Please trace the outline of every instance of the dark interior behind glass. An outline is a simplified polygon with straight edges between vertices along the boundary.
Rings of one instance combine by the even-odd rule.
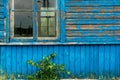
[[[14,0],[14,37],[32,37],[33,35],[33,10],[32,10],[34,6],[32,3],[34,1],[30,0]],[[37,3],[37,14],[38,28],[37,28],[38,37],[55,37],[56,35],[56,0],[37,0],[36,5]]]
[[[14,0],[14,5],[15,9],[14,14],[14,37],[32,37],[33,35],[33,24],[32,9],[33,6],[32,5],[32,0]]]

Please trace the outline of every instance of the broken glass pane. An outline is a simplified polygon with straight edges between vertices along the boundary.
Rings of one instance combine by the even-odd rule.
[[[14,36],[17,37],[32,37],[33,35],[33,25],[32,16],[32,12],[14,12]]]
[[[32,9],[32,0],[14,0],[14,5],[15,9]]]

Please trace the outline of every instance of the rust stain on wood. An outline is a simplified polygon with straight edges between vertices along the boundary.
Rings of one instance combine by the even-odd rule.
[[[79,7],[80,8],[76,8],[75,11],[78,12],[82,9]]]
[[[120,34],[120,30],[116,31],[115,30],[115,34]]]
[[[94,29],[96,27],[93,25],[81,25],[81,27],[79,28],[84,29]]]
[[[96,16],[94,17],[99,19],[100,18],[104,18],[104,15],[103,17],[99,16]]]
[[[76,29],[76,25],[71,25],[66,27],[69,29]]]
[[[120,11],[120,7],[114,7],[114,10],[119,11]]]

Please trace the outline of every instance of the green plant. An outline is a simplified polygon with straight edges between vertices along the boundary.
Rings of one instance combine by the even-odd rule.
[[[50,54],[50,55],[46,57],[42,60],[36,63],[31,60],[30,59],[27,63],[33,66],[35,66],[40,69],[33,74],[28,76],[27,75],[27,79],[43,80],[59,80],[59,77],[58,76],[63,73],[64,74],[70,74],[70,72],[64,69],[64,65],[59,64],[55,64],[50,60],[53,59],[56,55],[56,53],[52,54]]]

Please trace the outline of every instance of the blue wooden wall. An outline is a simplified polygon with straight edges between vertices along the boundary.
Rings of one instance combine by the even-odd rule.
[[[70,46],[60,45],[58,46],[0,46],[0,59],[1,63],[0,65],[3,70],[9,74],[13,73],[16,74],[29,74],[33,73],[36,69],[36,68],[29,66],[31,65],[26,64],[27,60],[31,60],[36,61],[43,59],[43,58],[51,53],[52,53],[56,52],[57,54],[56,58],[53,61],[53,62],[61,64],[65,64],[65,68],[73,73],[78,76],[82,75],[83,78],[87,76],[88,74],[93,73],[97,75],[98,76],[105,74],[105,75],[116,76],[120,76],[120,45],[72,45]],[[66,77],[65,75],[64,77]]]
[[[0,42],[3,42],[4,40],[4,24],[5,26],[4,21],[4,17],[5,15],[4,10],[5,12],[4,1],[2,0],[0,0]]]
[[[58,18],[59,16],[59,35],[57,40],[48,40],[42,41],[37,38],[36,31],[36,23],[33,24],[35,24],[33,33],[34,33],[33,39],[28,39],[24,40],[20,38],[19,39],[15,39],[11,37],[11,29],[9,15],[10,17],[10,12],[11,8],[9,8],[9,0],[0,0],[0,38],[1,42],[5,42],[10,43],[17,41],[18,42],[24,42],[26,41],[31,42],[36,42],[36,41],[41,43],[44,42],[58,42],[61,44],[67,43],[72,44],[74,43],[79,44],[120,44],[120,4],[120,0],[98,0],[90,1],[92,0],[83,1],[85,0],[58,0],[59,9],[58,10],[59,14]],[[36,1],[34,0],[33,0],[34,2]],[[34,14],[36,14],[35,12]],[[34,21],[35,23],[35,20]]]
[[[119,23],[120,17],[120,0],[65,0],[66,5],[65,6],[65,11],[66,17],[65,15],[66,32],[66,41],[69,42],[75,42],[86,43],[90,44],[93,43],[97,44],[100,43],[104,44],[113,43],[119,43],[120,35],[120,21]]]
[[[77,75],[78,78],[82,73],[82,78],[87,77],[87,75],[91,73],[95,73],[98,77],[104,74],[108,76],[108,72],[110,75],[110,77],[115,76],[120,76],[120,24],[120,0],[113,0],[109,1],[109,0],[92,1],[88,0],[89,1],[77,0],[61,0],[61,6],[62,4],[60,11],[61,16],[60,27],[60,36],[59,45],[57,42],[51,43],[54,45],[49,44],[45,46],[43,42],[41,46],[41,42],[38,42],[38,44],[32,45],[29,44],[34,44],[34,39],[33,42],[31,42],[27,43],[30,45],[20,45],[24,43],[22,43],[15,45],[12,44],[16,42],[10,42],[9,29],[10,28],[9,23],[8,3],[6,3],[10,0],[0,0],[0,42],[2,42],[0,48],[0,67],[8,74],[14,73],[15,74],[30,74],[36,70],[36,68],[30,67],[32,66],[26,64],[27,60],[32,60],[37,61],[42,59],[51,53],[57,52],[57,55],[54,61],[55,63],[66,64],[65,68],[69,70],[73,73]]]

